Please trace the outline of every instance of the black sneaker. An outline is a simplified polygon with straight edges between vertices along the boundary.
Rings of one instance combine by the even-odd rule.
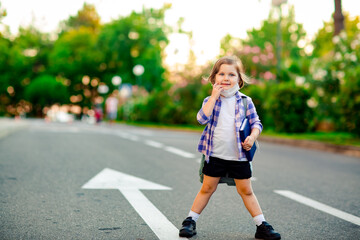
[[[185,237],[190,238],[195,235],[196,235],[196,222],[190,217],[188,217],[183,221],[182,226],[182,227],[179,232],[179,236],[181,237]]]
[[[269,224],[266,222],[264,220],[260,226],[257,226],[257,230],[255,234],[255,238],[257,239],[272,240],[277,240],[281,239],[281,235],[275,231],[274,231],[273,227]]]

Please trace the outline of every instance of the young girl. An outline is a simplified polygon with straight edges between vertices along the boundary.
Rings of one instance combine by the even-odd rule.
[[[250,150],[255,141],[258,137],[262,130],[262,125],[256,112],[255,106],[250,98],[239,92],[239,89],[244,86],[245,77],[241,61],[235,57],[222,57],[214,65],[208,80],[213,84],[211,96],[204,99],[202,107],[198,113],[197,118],[200,124],[207,125],[202,134],[198,147],[198,151],[205,155],[205,161],[203,169],[204,176],[202,186],[195,199],[188,216],[183,222],[179,234],[180,237],[193,237],[196,233],[196,223],[201,213],[206,206],[210,198],[215,191],[221,177],[228,176],[234,179],[237,191],[241,197],[247,209],[253,218],[257,227],[255,238],[262,239],[281,239],[280,234],[274,231],[271,225],[266,222],[259,204],[251,186],[252,167],[250,162],[246,159],[243,149]],[[244,142],[240,142],[239,130],[242,120],[248,116],[251,127],[251,133]],[[247,111],[245,114],[242,98],[242,96],[247,98]]]

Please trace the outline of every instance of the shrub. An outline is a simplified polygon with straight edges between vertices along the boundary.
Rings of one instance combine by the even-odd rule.
[[[265,109],[265,97],[266,91],[265,86],[255,85],[249,85],[244,87],[241,91],[241,92],[250,97],[251,97],[254,104],[256,108],[257,113],[264,126],[269,126],[270,121]]]
[[[359,80],[360,72],[360,67],[347,71],[347,81],[342,86],[341,84],[341,88],[337,104],[337,108],[341,114],[340,121],[337,121],[338,128],[347,132],[353,133],[360,137],[360,116],[359,112],[360,106],[360,78]]]
[[[272,118],[274,122],[276,131],[293,133],[296,132],[305,132],[309,130],[313,116],[313,112],[311,108],[307,105],[307,101],[310,99],[310,95],[306,89],[290,84],[282,83],[273,88],[268,95],[269,103],[267,106],[267,111]]]
[[[55,103],[64,104],[69,102],[69,94],[68,90],[64,84],[57,80],[54,76],[46,75],[41,75],[33,80],[25,89],[25,99],[33,104],[34,108],[35,108],[36,114],[41,114],[41,110],[46,106],[50,106]]]

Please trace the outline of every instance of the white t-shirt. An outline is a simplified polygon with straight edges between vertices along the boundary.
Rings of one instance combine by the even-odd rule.
[[[217,125],[215,128],[213,136],[213,147],[211,156],[223,159],[224,160],[233,160],[237,161],[239,157],[238,147],[237,144],[235,126],[235,103],[236,99],[235,95],[232,97],[227,98],[220,96],[221,100],[221,107],[218,119]]]

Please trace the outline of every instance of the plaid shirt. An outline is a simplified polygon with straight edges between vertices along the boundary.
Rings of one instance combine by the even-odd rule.
[[[249,119],[251,129],[255,128],[259,129],[261,134],[263,127],[257,114],[256,109],[253,103],[251,98],[239,92],[236,92],[235,97],[236,97],[235,114],[235,124],[237,144],[239,153],[239,159],[246,158],[245,154],[242,149],[239,130],[242,122],[245,117],[245,110],[242,99],[244,95],[247,99],[247,110],[246,115]],[[197,114],[197,119],[199,123],[203,125],[207,124],[201,136],[198,146],[198,151],[205,155],[205,160],[208,162],[212,152],[213,142],[213,138],[214,130],[217,125],[218,118],[220,113],[221,105],[221,98],[219,97],[216,101],[213,111],[211,116],[207,117],[204,113],[202,107]],[[210,97],[204,99],[202,106],[204,106]]]

